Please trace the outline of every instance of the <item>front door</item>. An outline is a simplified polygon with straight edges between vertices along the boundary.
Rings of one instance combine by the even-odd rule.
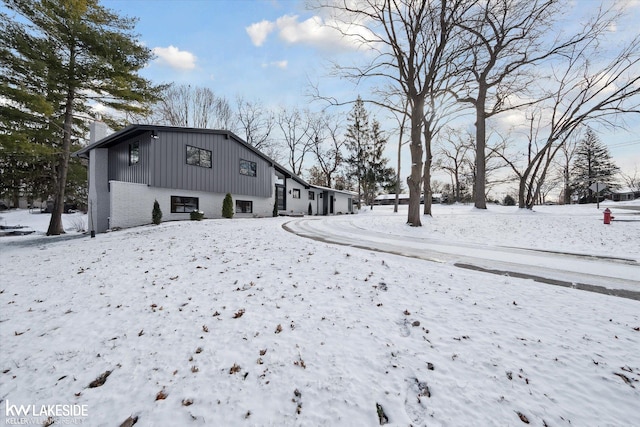
[[[279,211],[285,211],[286,209],[286,199],[285,195],[286,195],[285,187],[282,185],[276,184],[276,197]]]

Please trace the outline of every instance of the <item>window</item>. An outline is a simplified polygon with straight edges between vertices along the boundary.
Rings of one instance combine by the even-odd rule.
[[[194,197],[189,197],[171,196],[171,213],[189,213],[195,210],[199,210],[199,199]]]
[[[211,151],[187,145],[186,150],[186,163],[189,165],[211,168],[212,166],[212,153]]]
[[[300,199],[300,189],[293,189],[293,198],[296,199]]]
[[[139,142],[136,142],[129,144],[129,166],[139,163]]]
[[[248,201],[236,200],[236,213],[252,213],[252,201]]]
[[[249,161],[247,160],[241,159],[240,162],[240,174],[249,176],[256,177],[257,173],[257,166],[256,162]]]
[[[315,193],[313,191],[309,191],[309,200],[315,200]]]

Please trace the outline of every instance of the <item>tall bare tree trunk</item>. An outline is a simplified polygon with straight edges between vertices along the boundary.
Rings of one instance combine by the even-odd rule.
[[[420,201],[422,182],[423,149],[422,146],[422,131],[424,103],[424,99],[414,94],[411,100],[412,101],[411,122],[411,143],[410,147],[411,157],[411,173],[407,180],[409,191],[409,206],[407,223],[417,227],[421,226]]]
[[[431,179],[432,152],[431,148],[431,144],[432,136],[427,125],[426,124],[424,128],[425,150],[425,159],[423,176],[424,198],[424,209],[423,214],[432,216],[432,202]]]
[[[486,94],[487,88],[480,85],[478,97],[475,107],[476,107],[476,160],[475,158],[476,173],[474,185],[474,204],[477,209],[486,209],[485,185],[486,179],[486,158],[485,154],[486,146],[486,129],[485,110]]]

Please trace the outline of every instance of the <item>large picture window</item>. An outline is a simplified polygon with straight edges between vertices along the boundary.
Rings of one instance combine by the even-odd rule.
[[[199,199],[195,197],[191,197],[171,196],[171,213],[190,213],[195,210],[199,210]]]
[[[129,144],[129,166],[139,163],[139,142],[136,142]]]
[[[252,201],[248,201],[236,200],[236,213],[252,213]]]
[[[212,166],[212,152],[208,150],[203,149],[187,145],[186,150],[186,163],[189,165],[211,168]]]
[[[256,177],[257,173],[257,166],[256,162],[255,162],[242,159],[240,161],[240,174],[248,176]]]

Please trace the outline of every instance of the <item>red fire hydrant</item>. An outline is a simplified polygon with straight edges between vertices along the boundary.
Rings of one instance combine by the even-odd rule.
[[[604,224],[610,224],[611,222],[614,218],[611,214],[611,211],[607,208],[603,211],[604,215]]]

